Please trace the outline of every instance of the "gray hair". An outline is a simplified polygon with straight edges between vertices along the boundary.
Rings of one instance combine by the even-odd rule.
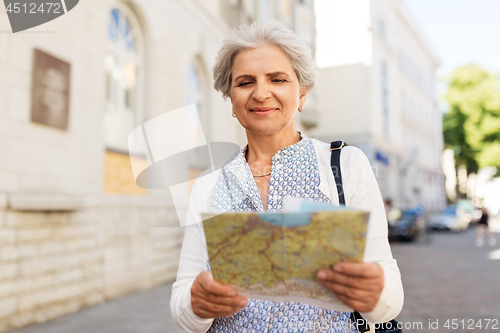
[[[232,78],[232,68],[235,56],[243,50],[255,48],[267,44],[274,45],[278,47],[289,57],[298,79],[301,90],[311,91],[315,85],[317,74],[310,48],[294,33],[280,22],[274,19],[269,20],[258,20],[251,24],[248,28],[241,26],[233,31],[233,34],[225,38],[216,58],[216,63],[213,69],[214,84],[214,88],[222,93],[224,98],[230,97]]]

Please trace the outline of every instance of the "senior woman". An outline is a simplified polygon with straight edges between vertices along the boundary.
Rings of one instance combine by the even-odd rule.
[[[284,196],[289,195],[315,201],[339,204],[337,190],[330,166],[329,144],[312,139],[296,131],[294,126],[296,112],[302,110],[308,92],[314,87],[316,75],[310,49],[291,31],[275,20],[254,22],[249,28],[242,27],[224,40],[214,68],[215,88],[231,99],[233,115],[246,130],[248,145],[238,152],[218,171],[197,180],[193,188],[189,206],[188,223],[194,223],[186,228],[177,278],[172,288],[171,313],[177,325],[189,332],[279,332],[286,331],[357,332],[356,327],[348,324],[350,312],[331,311],[300,303],[253,300],[237,294],[233,288],[215,281],[211,273],[203,228],[200,223],[200,211],[281,211]],[[403,306],[403,293],[399,270],[392,256],[387,239],[387,227],[383,203],[376,181],[366,156],[358,148],[346,147],[342,152],[340,161],[346,206],[371,212],[367,236],[363,263],[338,263],[332,268],[326,267],[317,273],[317,281],[334,292],[343,303],[360,313],[368,322],[383,322],[395,318]]]

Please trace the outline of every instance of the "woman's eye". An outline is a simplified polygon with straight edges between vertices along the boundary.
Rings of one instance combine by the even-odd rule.
[[[286,82],[286,80],[282,79],[274,79],[273,82],[282,83]]]
[[[238,85],[239,86],[244,86],[249,84],[252,82],[243,82]]]

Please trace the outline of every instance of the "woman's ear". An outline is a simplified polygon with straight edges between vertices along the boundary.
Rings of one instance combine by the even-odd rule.
[[[304,105],[306,101],[306,97],[309,90],[309,89],[310,88],[306,87],[302,89],[301,89],[299,97],[299,104],[303,106],[305,106]]]

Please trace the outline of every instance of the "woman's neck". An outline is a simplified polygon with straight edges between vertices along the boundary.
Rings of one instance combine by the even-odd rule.
[[[288,146],[295,144],[301,140],[301,135],[293,128],[293,132],[278,136],[273,134],[269,135],[265,135],[251,134],[247,132],[248,146],[246,157],[249,164],[251,163],[258,162],[264,166],[271,164],[273,155],[280,150]]]

